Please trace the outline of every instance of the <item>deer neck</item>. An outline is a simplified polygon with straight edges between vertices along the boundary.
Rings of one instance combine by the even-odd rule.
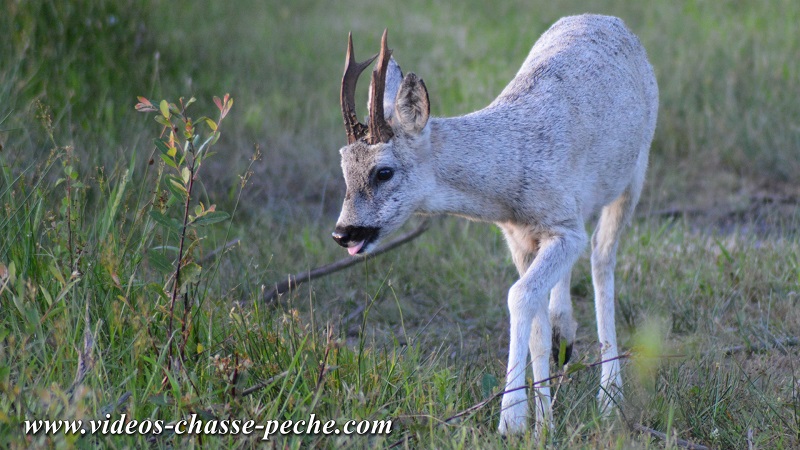
[[[517,186],[522,172],[520,164],[513,164],[518,158],[514,156],[516,150],[506,142],[502,143],[497,139],[502,129],[494,115],[484,110],[464,116],[449,118],[431,118],[429,122],[430,130],[430,164],[433,189],[430,196],[425,201],[421,212],[435,214],[453,214],[481,221],[500,222],[512,220],[515,215],[513,202],[515,195],[510,195],[509,186]]]

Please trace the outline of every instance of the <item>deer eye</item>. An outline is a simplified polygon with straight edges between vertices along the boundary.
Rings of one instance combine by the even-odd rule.
[[[394,172],[392,169],[388,168],[382,168],[377,170],[375,177],[377,181],[381,182],[385,182],[389,180],[393,177]]]

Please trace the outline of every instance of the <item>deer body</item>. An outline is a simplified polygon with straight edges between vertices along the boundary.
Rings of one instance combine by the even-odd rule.
[[[510,345],[506,385],[499,428],[502,433],[524,432],[528,407],[524,384],[529,352],[535,381],[548,378],[550,354],[557,359],[561,340],[566,341],[568,359],[576,331],[569,292],[571,267],[587,246],[586,221],[599,212],[600,219],[591,240],[591,258],[601,358],[612,359],[618,355],[614,322],[614,271],[616,250],[622,229],[630,219],[641,192],[657,116],[658,98],[657,83],[643,47],[619,18],[585,15],[561,19],[539,38],[514,79],[493,103],[479,111],[456,118],[430,118],[427,91],[423,82],[413,74],[403,77],[384,43],[371,90],[369,131],[352,126],[362,136],[352,135],[350,144],[341,150],[347,193],[333,237],[353,254],[370,252],[379,239],[400,227],[412,214],[452,214],[494,223],[502,228],[521,278],[509,289]],[[621,380],[618,360],[603,363],[599,401],[606,412],[620,397]],[[536,419],[540,427],[551,423],[549,386],[536,387]],[[381,104],[380,81],[385,80]],[[348,112],[343,110],[347,127]]]

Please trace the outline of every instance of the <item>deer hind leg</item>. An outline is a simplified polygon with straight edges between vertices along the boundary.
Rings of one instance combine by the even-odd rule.
[[[621,233],[631,218],[641,190],[641,182],[634,182],[621,196],[603,208],[598,224],[591,238],[592,250],[591,259],[592,275],[595,297],[595,306],[599,340],[601,348],[601,360],[612,360],[602,364],[601,375],[601,386],[598,398],[601,412],[608,414],[622,397],[621,389],[622,385],[619,360],[613,358],[618,358],[618,350],[615,327],[614,272],[616,261],[616,254]]]
[[[571,356],[576,334],[577,324],[573,317],[572,303],[570,296],[570,271],[565,276],[560,279],[550,292],[549,312],[552,329],[552,354],[554,362],[558,365],[560,358],[561,342],[565,342],[565,350],[563,363],[569,362]]]
[[[525,432],[528,406],[525,390],[525,378],[529,349],[533,370],[534,380],[541,381],[549,378],[549,363],[552,341],[551,329],[547,305],[547,294],[557,282],[567,274],[584,247],[586,239],[583,229],[565,231],[558,235],[536,243],[528,252],[524,251],[523,241],[516,240],[513,232],[506,231],[514,260],[523,276],[509,290],[508,303],[510,318],[510,344],[506,386],[507,393],[503,396],[499,430],[502,434]],[[552,417],[550,409],[550,392],[549,383],[537,384],[535,391],[535,406],[538,433],[545,427],[552,428]]]

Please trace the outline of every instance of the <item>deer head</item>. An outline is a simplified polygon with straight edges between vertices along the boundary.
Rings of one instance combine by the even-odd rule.
[[[400,227],[417,209],[424,196],[424,186],[431,180],[425,170],[420,169],[430,146],[426,129],[429,113],[428,93],[422,80],[411,72],[404,77],[387,46],[387,31],[383,32],[380,54],[360,63],[355,60],[351,34],[348,38],[347,53],[340,98],[348,144],[340,150],[346,186],[346,193],[341,213],[332,236],[339,245],[346,247],[351,255],[370,252],[379,239]],[[377,58],[378,62],[372,73],[369,93],[367,125],[360,123],[355,108],[355,90],[358,77]]]

